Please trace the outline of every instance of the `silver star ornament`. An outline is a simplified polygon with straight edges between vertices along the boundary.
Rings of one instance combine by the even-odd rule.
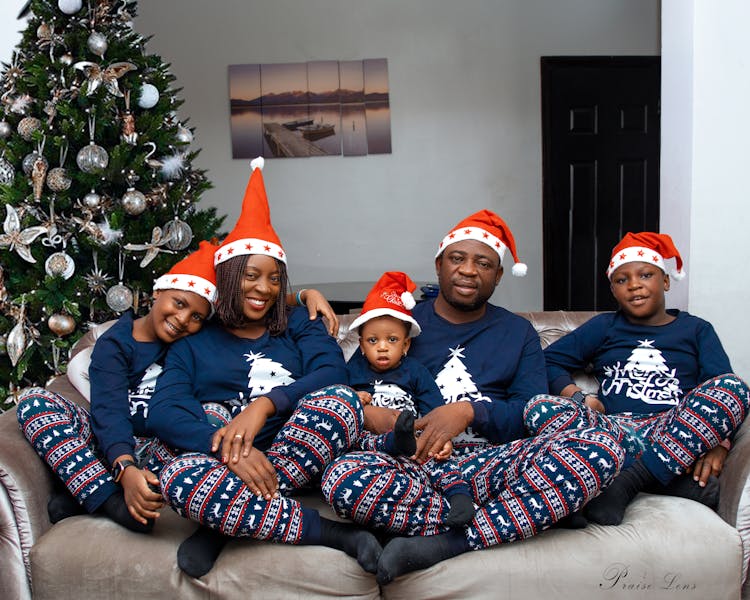
[[[37,237],[47,232],[47,228],[43,226],[34,226],[21,230],[19,217],[14,207],[10,205],[6,205],[7,215],[3,226],[4,230],[4,234],[0,234],[0,247],[7,248],[11,251],[15,250],[19,256],[29,263],[36,263],[36,259],[32,255],[29,246]]]

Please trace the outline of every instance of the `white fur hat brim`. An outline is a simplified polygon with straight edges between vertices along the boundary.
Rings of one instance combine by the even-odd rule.
[[[402,312],[396,310],[385,308],[376,308],[361,314],[352,322],[349,328],[351,330],[355,330],[370,320],[377,317],[384,316],[390,316],[400,320],[411,324],[411,328],[409,333],[409,337],[417,337],[421,332],[421,328],[414,318]]]

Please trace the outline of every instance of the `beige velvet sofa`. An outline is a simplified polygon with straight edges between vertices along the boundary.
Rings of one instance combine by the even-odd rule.
[[[198,581],[183,574],[176,565],[176,548],[196,527],[166,508],[151,535],[135,534],[100,516],[76,516],[52,526],[48,520],[46,507],[53,476],[20,433],[13,410],[0,417],[0,599],[125,599],[178,598],[182,599],[329,598],[449,599],[462,598],[552,599],[557,598],[655,598],[711,600],[750,598],[748,587],[743,588],[750,543],[750,437],[747,425],[739,432],[721,478],[721,500],[718,514],[699,504],[684,499],[641,494],[628,509],[623,523],[615,528],[591,525],[581,530],[550,530],[532,539],[466,554],[405,576],[382,588],[347,555],[325,547],[296,547],[240,540],[230,542],[212,571]],[[593,313],[540,312],[523,314],[539,331],[544,345],[589,319]],[[79,403],[86,401],[67,377],[59,377],[48,387]],[[345,329],[352,317],[346,315],[340,341],[346,353],[353,352],[357,337]],[[78,344],[75,362],[84,364],[95,335],[90,333]],[[328,517],[333,515],[316,493],[302,498],[303,502],[320,508]]]

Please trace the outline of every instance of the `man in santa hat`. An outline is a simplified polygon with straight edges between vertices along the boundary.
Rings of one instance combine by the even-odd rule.
[[[545,363],[538,335],[529,321],[488,302],[502,276],[504,255],[508,249],[515,264],[511,270],[515,276],[525,276],[526,266],[519,263],[513,236],[504,220],[489,210],[480,211],[459,222],[441,241],[435,260],[440,295],[416,305],[411,313],[423,332],[412,341],[410,355],[427,367],[440,389],[444,402],[416,421],[415,428],[420,431],[415,456],[418,461],[432,460],[452,438],[463,477],[469,484],[478,511],[466,526],[448,527],[440,518],[449,502],[427,480],[405,464],[381,461],[376,453],[339,456],[327,468],[323,478],[323,492],[334,507],[358,522],[406,537],[396,537],[385,546],[378,562],[377,579],[383,585],[399,576],[465,552],[529,537],[556,523],[579,508],[611,480],[619,469],[624,453],[613,436],[600,427],[526,439],[522,411],[528,399],[547,390]],[[376,407],[365,407],[367,421],[377,422]],[[377,517],[385,511],[394,517],[384,522]],[[594,464],[589,455],[604,458]],[[358,480],[356,490],[347,484]]]

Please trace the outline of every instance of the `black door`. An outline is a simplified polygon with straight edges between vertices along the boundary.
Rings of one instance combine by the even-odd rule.
[[[612,248],[627,231],[658,231],[659,218],[660,86],[660,57],[543,57],[541,61],[542,91],[543,165],[544,310],[610,310],[616,307],[605,273]]]

